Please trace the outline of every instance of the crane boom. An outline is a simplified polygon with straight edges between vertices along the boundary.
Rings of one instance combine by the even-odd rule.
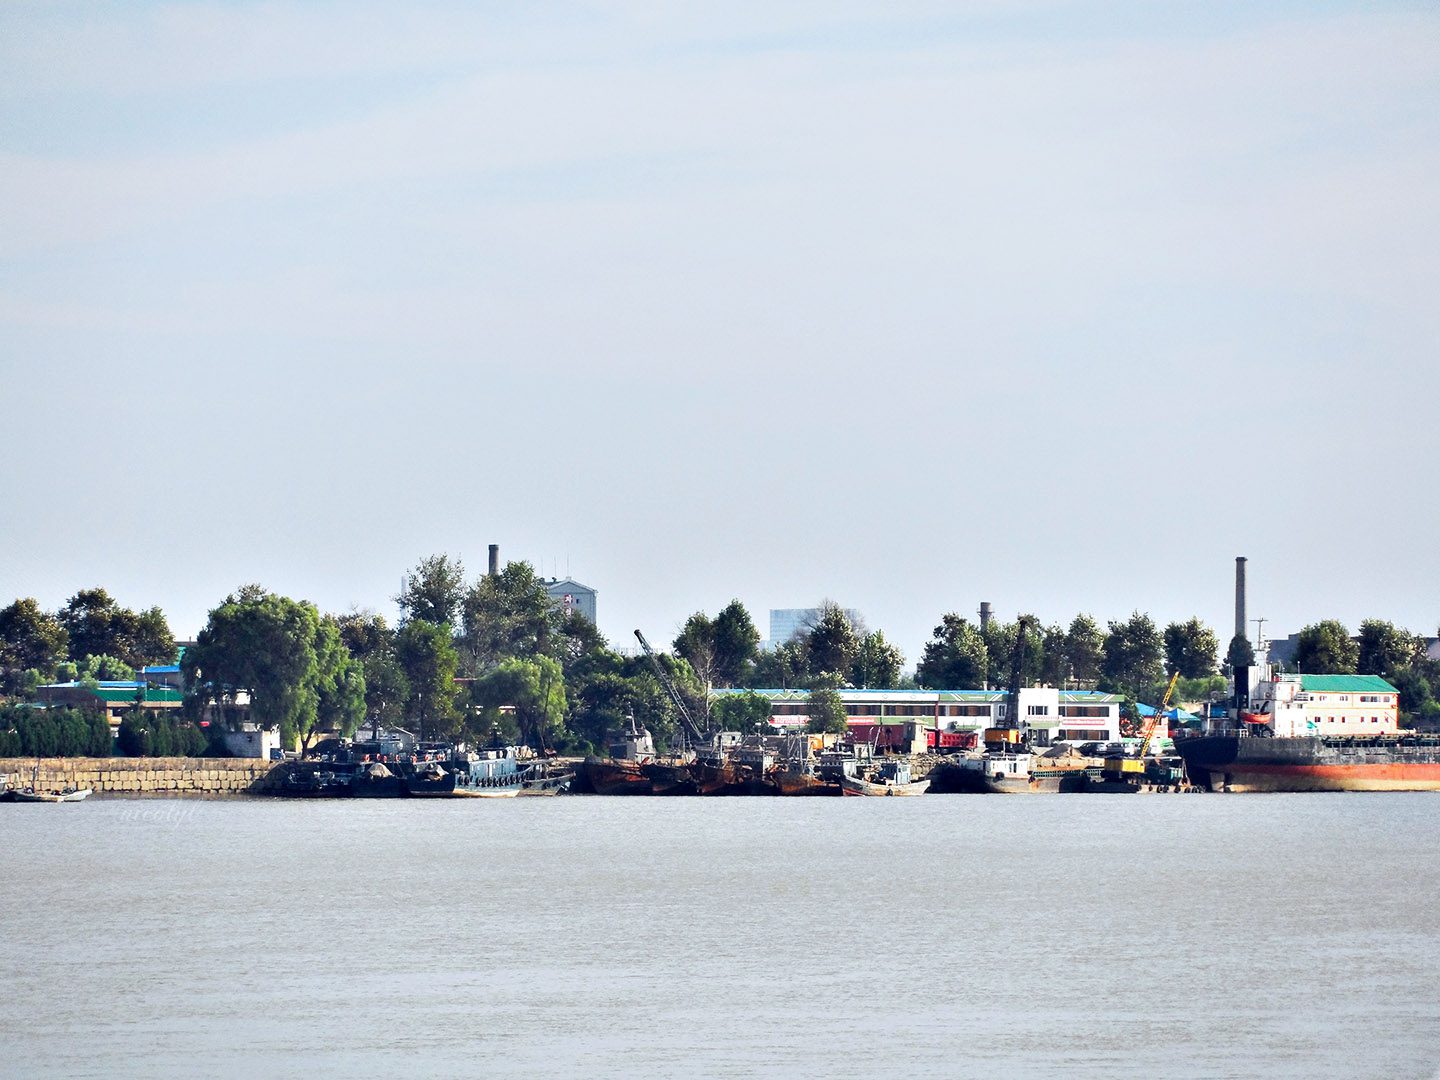
[[[1170,679],[1165,694],[1154,716],[1149,719],[1142,730],[1142,741],[1137,757],[1143,760],[1147,752],[1158,725],[1163,718],[1180,676],[1178,667]]]
[[[641,631],[637,628],[634,633],[681,718],[682,724],[690,738],[697,744],[704,743],[709,738],[695,723],[678,689],[660,664],[656,653]]]

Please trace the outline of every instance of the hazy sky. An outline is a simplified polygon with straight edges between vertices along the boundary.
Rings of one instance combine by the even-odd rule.
[[[1204,617],[1228,636],[1234,555],[1250,556],[1251,612],[1282,633],[1319,618],[1385,616],[1433,634],[1440,619],[1440,374],[1440,11],[1433,3],[1077,2],[647,4],[79,3],[7,1],[0,9],[0,603],[28,594],[55,608],[79,587],[100,583],[130,606],[161,605],[184,636],[235,586],[252,580],[332,610],[390,607],[402,573],[425,554],[448,551],[482,572],[486,545],[597,587],[601,628],[623,645],[636,625],[666,640],[688,613],[740,597],[756,614],[833,597],[899,642],[911,664],[940,614],[992,601],[1000,615]]]

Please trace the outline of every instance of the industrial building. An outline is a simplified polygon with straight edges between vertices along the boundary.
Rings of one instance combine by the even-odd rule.
[[[879,690],[845,689],[837,691],[851,726],[898,725],[918,722],[940,732],[980,732],[1007,719],[1007,692],[995,690]],[[1032,740],[1038,744],[1119,741],[1121,696],[1094,691],[1062,690],[1051,687],[1025,687],[1020,690],[1021,723],[1030,728]],[[809,691],[795,689],[717,690],[714,695],[754,693],[771,700],[770,726],[779,729],[804,726],[809,720]]]
[[[544,586],[551,600],[567,615],[573,612],[580,614],[594,625],[596,621],[596,590],[571,579],[546,579]]]

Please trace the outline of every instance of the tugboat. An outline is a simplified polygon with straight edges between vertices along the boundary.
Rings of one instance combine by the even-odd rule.
[[[585,777],[596,795],[647,795],[652,793],[651,781],[644,767],[655,760],[654,741],[648,729],[638,726],[632,712],[627,716],[629,731],[624,733],[609,746],[610,755],[604,758],[593,756],[586,758],[582,766]]]
[[[843,796],[922,796],[930,787],[929,778],[917,781],[912,780],[909,761],[904,759],[891,759],[880,762],[852,775],[843,775],[840,781]]]

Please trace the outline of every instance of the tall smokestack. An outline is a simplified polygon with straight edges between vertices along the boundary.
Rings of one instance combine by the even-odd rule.
[[[488,576],[495,577],[499,575],[499,545],[491,543],[488,547]]]
[[[991,602],[981,602],[979,611],[980,625],[982,631],[988,629],[992,619],[992,607]]]
[[[1247,561],[1246,557],[1236,557],[1235,584],[1235,628],[1234,633],[1236,637],[1245,638],[1247,633],[1247,624],[1246,567]]]

